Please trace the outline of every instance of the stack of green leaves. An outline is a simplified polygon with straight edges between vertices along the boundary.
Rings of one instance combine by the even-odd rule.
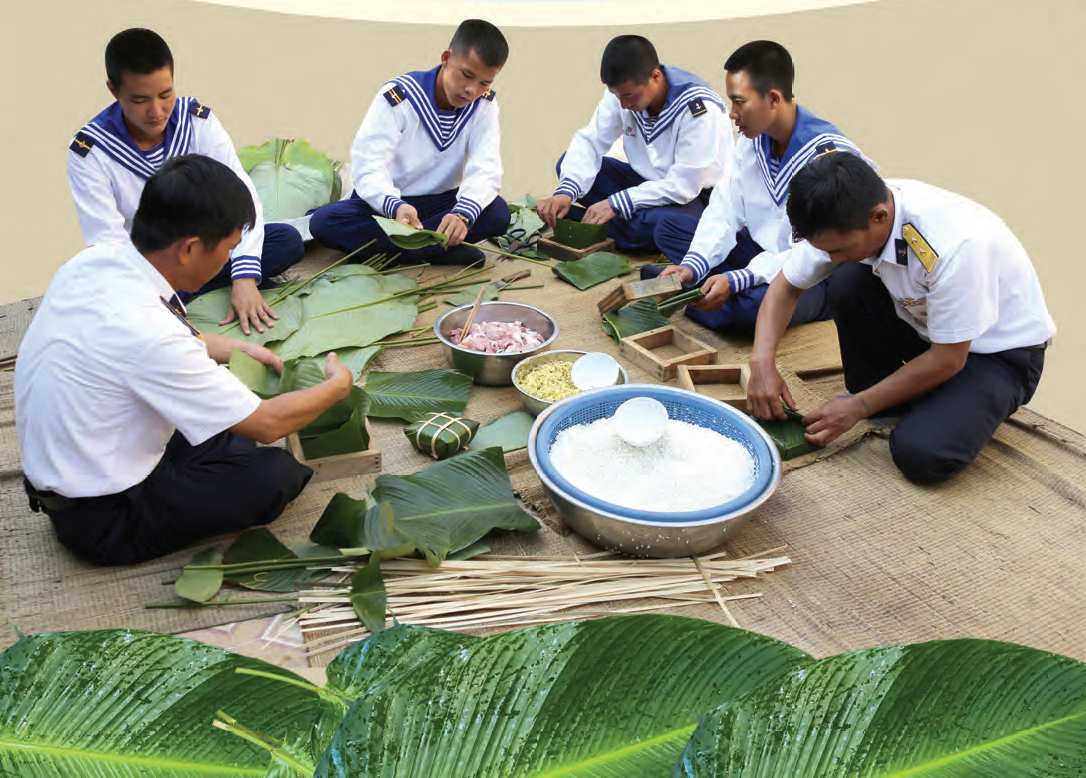
[[[705,296],[701,289],[694,289],[675,296],[661,303],[649,298],[638,300],[617,311],[604,314],[602,322],[603,329],[617,344],[622,338],[632,336],[668,325],[670,316],[688,304]]]
[[[249,146],[238,151],[239,160],[252,181],[261,202],[265,221],[272,222],[297,218],[322,205],[339,199],[343,190],[339,170],[343,163],[331,159],[304,141],[292,139],[275,139],[259,146]]]
[[[479,429],[479,423],[473,420],[465,419],[446,413],[432,413],[424,419],[415,422],[404,429],[405,435],[415,448],[437,460],[443,460],[457,453],[466,447]]]
[[[578,260],[560,263],[552,268],[556,275],[582,291],[627,273],[632,272],[633,268],[623,257],[607,252],[597,252]]]
[[[510,209],[510,222],[508,232],[504,235],[491,239],[503,250],[519,256],[547,261],[550,257],[533,246],[525,244],[537,240],[545,225],[536,212],[536,200],[527,194],[522,200],[507,203]]]
[[[576,249],[584,249],[606,240],[609,227],[608,223],[596,224],[589,224],[569,219],[557,219],[554,230],[554,240],[558,243]]]

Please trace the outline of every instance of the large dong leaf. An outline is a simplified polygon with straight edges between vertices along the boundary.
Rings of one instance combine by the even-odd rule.
[[[247,337],[236,324],[222,325],[218,323],[226,318],[230,308],[231,288],[223,288],[206,293],[192,300],[186,307],[186,317],[192,326],[204,333],[219,334],[263,345],[284,340],[292,335],[302,325],[303,313],[301,299],[290,296],[272,306],[279,318],[275,320],[273,326],[265,326],[265,333],[260,333],[256,327],[251,327],[251,334]],[[283,291],[274,288],[260,291],[265,301],[271,304]]]
[[[262,205],[266,223],[305,216],[306,212],[338,198],[335,185],[339,178],[335,164],[321,152],[304,141],[292,139],[275,139],[259,146],[242,148],[238,153],[239,159],[254,185]]]
[[[358,696],[318,767],[316,778],[370,776],[443,778],[541,776],[617,777],[664,776],[672,769],[702,714],[747,691],[778,678],[811,660],[804,652],[764,636],[708,622],[671,616],[624,616],[535,627],[486,638],[470,638],[407,625],[395,626],[342,653],[329,670],[329,685],[343,685]]]
[[[554,273],[580,290],[583,290],[633,271],[633,267],[622,257],[608,252],[597,252],[577,261],[562,262],[553,267]]]
[[[394,220],[377,216],[371,218],[374,218],[393,244],[401,249],[408,250],[417,249],[432,245],[444,245],[449,237],[445,234],[423,229],[418,229]]]
[[[300,681],[297,675],[267,663],[194,641],[166,635],[128,630],[106,630],[26,636],[0,656],[0,774],[6,778],[170,778],[263,776],[270,760],[268,752],[234,735],[211,727],[217,710],[224,710],[252,729],[280,739],[289,728],[310,728],[317,702],[317,694],[279,681],[237,674],[237,668],[248,668]]]
[[[623,338],[632,336],[668,325],[670,321],[659,312],[656,302],[651,299],[641,299],[616,311],[604,314],[602,324],[604,331],[617,343]]]
[[[461,414],[466,406],[473,382],[471,377],[454,370],[442,369],[432,369],[423,371],[399,373],[374,371],[370,373],[364,386],[371,399],[369,416],[381,418],[396,418],[411,422],[420,420],[435,412],[445,412],[457,415]]]
[[[1026,647],[992,641],[965,639],[866,650],[827,658],[723,706],[706,716],[686,748],[675,775],[695,777],[735,776],[807,778],[841,778],[860,775],[872,778],[1043,778],[1086,776],[1086,664]]]

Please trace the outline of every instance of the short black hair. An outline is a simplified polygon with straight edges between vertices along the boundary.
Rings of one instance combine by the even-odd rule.
[[[790,54],[781,44],[766,40],[760,40],[745,44],[731,54],[724,64],[725,71],[733,73],[746,72],[754,89],[763,97],[772,89],[778,89],[786,101],[792,101],[795,73],[793,61]]]
[[[622,35],[612,39],[605,48],[602,56],[600,72],[601,81],[608,87],[614,87],[630,81],[640,85],[647,83],[653,71],[661,66],[655,47],[648,39],[637,35]]]
[[[170,159],[145,183],[133,221],[131,239],[137,250],[146,255],[169,247],[178,240],[197,237],[210,251],[237,230],[251,229],[255,225],[256,213],[252,196],[247,186],[231,168],[205,155],[189,154]]]
[[[473,50],[486,67],[499,68],[504,66],[508,58],[509,48],[506,38],[496,26],[484,20],[468,19],[459,25],[449,45],[449,50],[466,55]]]
[[[786,208],[795,240],[808,240],[828,231],[843,233],[867,227],[872,209],[888,199],[887,185],[865,160],[852,153],[833,151],[818,156],[802,168],[791,180]]]
[[[172,75],[174,68],[174,61],[171,51],[163,38],[151,30],[142,28],[130,28],[114,35],[107,45],[105,52],[105,64],[108,81],[116,88],[120,86],[125,72],[142,75],[151,73],[168,66]]]

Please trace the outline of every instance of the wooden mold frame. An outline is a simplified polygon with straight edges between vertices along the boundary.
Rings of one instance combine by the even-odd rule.
[[[364,474],[382,472],[382,454],[377,446],[367,418],[366,429],[370,439],[370,448],[362,451],[307,460],[298,433],[293,433],[287,436],[287,449],[300,463],[310,466],[315,472],[309,483],[314,483]]]
[[[573,261],[582,259],[593,253],[600,252],[613,252],[615,247],[614,240],[610,238],[582,249],[576,249],[557,242],[550,238],[541,238],[538,242],[537,247],[551,258],[563,261]]]
[[[679,387],[692,392],[699,392],[698,385],[723,385],[727,387],[726,394],[716,394],[710,395],[746,413],[746,393],[750,376],[749,365],[707,365],[701,366],[681,365],[676,369]],[[700,392],[708,396],[708,392]]]
[[[679,365],[702,365],[714,363],[718,355],[718,350],[678,330],[672,325],[659,328],[621,339],[620,344],[620,351],[626,359],[648,372],[661,382],[667,382],[675,379]],[[653,352],[666,346],[673,346],[683,354],[671,357],[665,357]]]
[[[597,304],[600,313],[604,314],[618,310],[635,301],[648,298],[661,302],[670,298],[682,291],[682,284],[678,275],[668,275],[649,279],[645,279],[620,283]]]

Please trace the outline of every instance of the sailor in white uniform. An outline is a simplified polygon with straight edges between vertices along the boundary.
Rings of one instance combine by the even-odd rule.
[[[829,277],[829,306],[838,331],[847,388],[853,394],[832,400],[803,417],[809,441],[825,445],[871,415],[902,415],[889,440],[894,463],[908,478],[924,481],[948,479],[972,462],[1003,421],[1032,397],[1042,372],[1046,347],[1055,332],[1036,273],[1023,246],[1001,219],[984,207],[961,196],[913,180],[883,180],[858,156],[833,152],[816,158],[793,178],[787,211],[798,238],[808,242],[795,248],[765,297],[758,321],[748,389],[748,407],[757,418],[782,417],[781,399],[795,410],[795,404],[773,361],[778,343],[802,291]]]
[[[278,318],[260,295],[257,286],[296,263],[305,252],[299,231],[287,225],[264,225],[260,201],[236,154],[230,138],[210,109],[192,97],[178,97],[174,94],[172,53],[164,40],[151,30],[135,28],[116,34],[106,47],[107,84],[116,101],[83,127],[69,145],[68,170],[70,185],[85,240],[89,246],[104,243],[126,243],[144,184],[167,159],[191,153],[204,154],[229,166],[249,187],[258,216],[231,257],[231,264],[195,294],[232,284],[232,308],[224,325],[239,317],[243,333],[250,334],[250,325],[262,332]]]
[[[481,20],[467,20],[460,25],[436,69],[409,73],[384,84],[369,108],[352,146],[353,191],[349,199],[319,207],[310,221],[310,232],[321,242],[340,251],[351,252],[375,240],[368,252],[400,253],[402,262],[415,261],[470,264],[484,257],[478,249],[460,244],[466,241],[473,243],[506,233],[509,225],[509,207],[498,195],[501,185],[499,113],[492,84],[508,57],[508,44],[496,26]],[[394,246],[372,216],[376,215],[448,235],[446,247],[435,245],[406,252]]]
[[[700,284],[707,297],[686,309],[688,316],[703,325],[724,332],[752,335],[762,297],[784,262],[791,247],[791,228],[784,209],[789,183],[796,172],[817,155],[833,150],[861,154],[855,145],[834,126],[793,101],[794,65],[788,50],[774,41],[754,41],[741,46],[725,62],[727,95],[733,105],[730,114],[741,136],[726,181],[714,189],[710,204],[699,220],[683,215],[670,216],[657,228],[657,245],[675,266],[664,269],[645,265],[642,276],[678,274],[685,285]],[[809,290],[798,302],[791,325],[827,319],[829,314],[825,299],[825,284]]]
[[[79,556],[100,564],[131,564],[162,555],[205,538],[273,521],[305,486],[313,471],[270,443],[307,425],[350,392],[354,375],[329,354],[325,382],[263,401],[223,366],[235,348],[280,371],[283,362],[261,344],[198,332],[186,320],[176,291],[197,289],[220,271],[257,214],[249,190],[231,169],[205,155],[193,154],[168,159],[147,182],[134,217],[130,242],[95,244],[64,264],[52,281],[21,344],[15,370],[15,410],[26,488],[32,509],[48,513],[61,543]]]
[[[675,67],[662,65],[651,42],[641,36],[625,35],[612,39],[605,48],[601,64],[601,79],[607,88],[589,124],[577,131],[567,151],[558,162],[559,183],[553,195],[537,202],[538,213],[549,226],[567,215],[590,224],[610,223],[608,235],[615,239],[617,249],[634,252],[656,251],[655,230],[664,217],[681,214],[697,219],[708,204],[711,190],[723,180],[732,155],[733,141],[724,113],[723,99],[699,77]],[[627,162],[604,155],[620,137]],[[573,202],[587,209],[572,209]]]

